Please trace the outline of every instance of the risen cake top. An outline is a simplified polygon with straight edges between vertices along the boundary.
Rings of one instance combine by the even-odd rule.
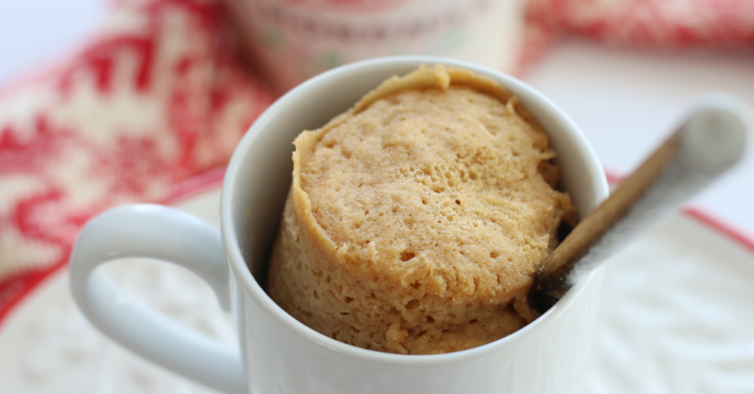
[[[561,220],[574,221],[574,209],[567,195],[552,188],[557,181],[557,168],[548,162],[556,155],[548,146],[548,138],[534,119],[505,89],[494,82],[466,71],[436,66],[432,68],[423,67],[407,76],[388,80],[345,113],[318,130],[301,133],[295,142],[298,151],[294,155],[294,187],[303,192],[294,200],[299,217],[313,230],[324,248],[335,254],[340,263],[356,269],[370,285],[403,293],[409,292],[422,303],[436,297],[451,299],[453,303],[478,302],[489,305],[500,305],[525,296],[535,269],[556,243],[556,231]]]

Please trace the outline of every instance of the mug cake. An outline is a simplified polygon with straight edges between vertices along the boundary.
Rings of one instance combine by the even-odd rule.
[[[539,263],[558,245],[557,229],[563,224],[574,225],[577,215],[568,195],[556,189],[560,175],[546,134],[534,118],[502,85],[466,70],[438,66],[421,68],[404,76],[390,78],[343,113],[319,129],[300,133],[295,142],[293,179],[270,262],[267,293],[285,311],[314,330],[345,343],[372,350],[404,354],[432,354],[452,352],[483,345],[513,333],[538,317],[526,299]]]

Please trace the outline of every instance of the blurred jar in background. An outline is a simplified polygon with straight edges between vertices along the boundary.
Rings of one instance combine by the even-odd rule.
[[[511,73],[515,66],[522,38],[525,0],[228,0],[233,11],[242,28],[254,62],[278,90],[285,91],[313,76],[337,66],[373,57],[416,54],[451,57],[476,63]]]

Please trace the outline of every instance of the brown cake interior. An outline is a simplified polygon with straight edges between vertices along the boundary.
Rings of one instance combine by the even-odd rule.
[[[308,326],[325,335],[362,348],[405,354],[430,354],[457,351],[485,344],[511,334],[538,316],[525,301],[534,271],[557,243],[556,231],[561,222],[574,223],[576,215],[568,195],[555,190],[559,170],[550,161],[556,155],[548,146],[548,138],[536,121],[505,89],[494,82],[464,70],[423,67],[403,77],[389,79],[349,110],[318,130],[303,132],[295,141],[293,182],[271,261],[268,293],[283,309]]]

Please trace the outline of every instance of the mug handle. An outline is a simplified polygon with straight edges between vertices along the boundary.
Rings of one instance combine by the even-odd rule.
[[[88,222],[79,234],[71,257],[70,286],[77,305],[87,318],[106,335],[137,354],[187,378],[227,393],[248,394],[243,362],[239,349],[221,343],[180,324],[130,297],[120,289],[103,273],[95,269],[102,264],[115,259],[131,257],[153,258],[174,263],[195,273],[210,285],[224,311],[230,311],[230,270],[226,260],[219,231],[208,223],[192,215],[167,207],[149,204],[138,204],[111,209]]]

